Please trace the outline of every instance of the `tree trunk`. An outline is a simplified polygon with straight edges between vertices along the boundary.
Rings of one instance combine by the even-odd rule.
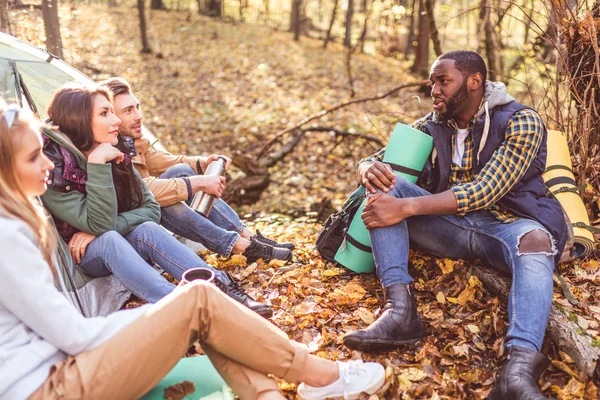
[[[417,46],[416,45],[415,59],[410,71],[424,77],[428,76],[429,64],[429,21],[425,9],[424,0],[419,0]]]
[[[344,41],[343,43],[345,47],[351,48],[352,34],[352,22],[354,11],[354,0],[348,0],[348,7],[346,16],[345,29],[345,34]]]
[[[339,1],[340,0],[334,0],[333,8],[332,13],[331,19],[327,33],[323,45],[324,50],[327,46],[329,41],[330,41],[331,37],[332,28],[334,24],[337,12]]]
[[[222,4],[221,0],[205,0],[203,6],[201,0],[197,0],[199,14],[207,15],[213,17],[221,17],[222,13]]]
[[[240,21],[243,22],[245,21],[244,12],[248,5],[247,2],[247,0],[239,0],[239,13]]]
[[[550,314],[547,330],[548,336],[556,343],[558,347],[572,358],[579,369],[588,377],[597,381],[600,377],[600,349],[592,345],[591,338],[578,333],[580,329],[576,323],[569,320],[568,316],[553,305]],[[473,272],[490,291],[498,295],[502,300],[507,301],[510,289],[510,284],[509,279],[501,277],[492,270],[477,265],[473,267]]]
[[[437,57],[439,57],[442,53],[441,45],[437,28],[434,16],[434,0],[425,0],[425,9],[426,9],[429,26],[430,36]]]
[[[413,44],[414,38],[414,33],[415,11],[417,4],[417,0],[412,0],[412,3],[410,7],[410,21],[406,43],[404,51],[404,57],[406,60],[414,48]]]
[[[300,36],[300,19],[302,0],[293,0],[292,5],[290,24],[290,30],[294,35],[294,41],[298,41]]]
[[[42,12],[45,26],[46,42],[46,46],[48,51],[55,56],[63,60],[62,44],[61,40],[59,19],[58,15],[57,0],[42,0]]]
[[[11,30],[9,18],[7,10],[7,4],[8,0],[0,0],[0,31],[5,32],[3,33],[11,34]]]
[[[165,3],[164,5],[163,0],[151,0],[151,4],[150,8],[153,10],[165,10],[166,8]]]
[[[263,20],[267,22],[268,23],[270,19],[270,0],[263,0],[263,13],[264,11],[263,17],[264,15]]]
[[[363,5],[369,8],[365,10],[365,14],[364,19],[363,28],[356,47],[355,48],[359,46],[360,48],[360,52],[364,54],[364,43],[365,41],[368,28],[368,22],[372,12],[373,7],[373,3],[371,3],[370,7],[367,3],[367,0],[363,0]]]
[[[495,82],[503,74],[502,59],[499,51],[500,47],[497,42],[496,31],[491,19],[492,8],[488,4],[488,0],[481,0],[481,11],[486,13],[485,18],[483,22],[485,35],[485,47],[487,59],[488,79]]]
[[[142,44],[142,48],[141,53],[151,53],[152,51],[150,47],[148,39],[147,32],[145,13],[145,0],[137,0],[138,11],[140,23],[141,40]]]

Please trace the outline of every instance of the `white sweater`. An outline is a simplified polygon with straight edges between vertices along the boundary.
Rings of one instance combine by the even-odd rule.
[[[0,214],[0,400],[12,400],[25,399],[41,386],[48,376],[52,365],[64,359],[69,355],[75,355],[97,347],[149,309],[147,305],[136,309],[117,312],[106,317],[84,318],[54,286],[53,277],[49,268],[36,244],[33,233],[26,224],[19,220],[9,219]]]

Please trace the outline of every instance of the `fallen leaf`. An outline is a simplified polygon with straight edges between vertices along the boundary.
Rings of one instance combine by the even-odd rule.
[[[441,291],[437,293],[436,296],[437,301],[443,304],[446,302],[446,298],[442,292]]]
[[[450,259],[446,258],[442,260],[437,260],[437,264],[441,270],[443,274],[448,274],[454,271],[454,264],[452,260]]]
[[[229,260],[224,263],[225,266],[232,267],[245,267],[247,264],[247,259],[245,256],[238,254],[234,255],[232,255]]]
[[[369,325],[373,323],[375,320],[375,318],[372,312],[365,308],[361,307],[354,312],[354,316],[360,318],[364,323]]]
[[[185,380],[185,381],[170,386],[164,389],[163,397],[167,400],[180,400],[184,399],[188,395],[195,393],[195,385],[192,381]]]

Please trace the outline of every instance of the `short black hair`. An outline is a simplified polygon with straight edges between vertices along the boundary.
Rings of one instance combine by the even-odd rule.
[[[470,76],[476,73],[481,73],[484,83],[487,78],[487,68],[484,60],[477,52],[465,50],[457,50],[444,53],[438,57],[438,60],[442,60],[446,59],[455,61],[455,67],[465,76]]]

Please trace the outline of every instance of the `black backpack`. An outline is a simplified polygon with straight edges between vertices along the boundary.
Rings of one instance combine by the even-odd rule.
[[[366,191],[363,186],[359,186],[349,197],[344,204],[339,212],[333,214],[328,217],[318,234],[315,247],[320,254],[324,259],[332,262],[336,262],[334,258],[345,237],[347,230],[355,215],[358,209],[366,197]]]

